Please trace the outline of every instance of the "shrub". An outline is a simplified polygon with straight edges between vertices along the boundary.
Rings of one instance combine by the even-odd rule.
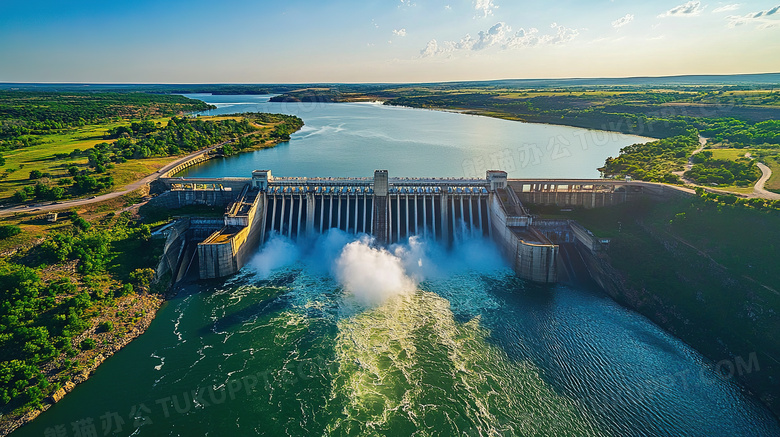
[[[142,269],[137,269],[131,272],[129,276],[130,282],[136,285],[136,290],[147,289],[151,283],[154,277],[155,273],[154,269],[148,268],[140,268]]]
[[[13,196],[13,200],[18,203],[25,202],[28,198],[28,196],[26,192],[22,190],[18,191],[16,191]]]
[[[21,228],[17,226],[13,225],[0,225],[0,239],[4,239],[9,238],[18,234],[21,232]]]
[[[109,332],[113,331],[114,327],[114,325],[112,321],[104,321],[100,323],[98,327],[100,331],[105,332]]]
[[[91,226],[89,222],[87,222],[84,218],[76,216],[72,221],[73,223],[79,230],[84,231],[88,230]]]
[[[83,350],[90,350],[95,348],[96,344],[96,343],[93,339],[89,338],[87,338],[80,343],[80,348]]]
[[[127,283],[125,283],[120,287],[116,289],[115,289],[114,293],[115,297],[121,297],[129,295],[133,293],[133,288],[131,284]]]

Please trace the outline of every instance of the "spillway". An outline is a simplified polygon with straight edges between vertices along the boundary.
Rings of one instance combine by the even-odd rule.
[[[562,227],[534,219],[523,206],[524,202],[589,208],[620,203],[642,196],[664,197],[688,195],[682,191],[659,184],[616,180],[554,180],[548,179],[508,180],[505,171],[487,171],[485,179],[463,178],[391,178],[386,170],[375,170],[373,177],[345,178],[276,177],[268,170],[254,170],[251,178],[184,178],[166,177],[159,179],[168,190],[153,200],[157,205],[173,208],[192,204],[227,205],[223,220],[190,220],[197,236],[209,235],[197,243],[201,278],[225,277],[237,273],[258,246],[277,233],[294,241],[305,241],[334,228],[350,234],[369,234],[380,246],[401,243],[414,236],[437,242],[446,248],[466,238],[483,237],[494,240],[518,276],[535,282],[552,283],[558,280],[557,260],[559,247],[553,242],[562,232],[572,235],[589,250],[596,250],[608,244],[608,240],[598,240],[586,231],[578,232],[567,223]],[[179,242],[173,245],[183,253],[189,253]]]
[[[422,179],[386,178],[386,172],[377,171],[374,178],[275,178],[258,171],[256,185],[268,199],[265,223],[265,239],[274,232],[294,240],[333,229],[356,234],[363,233],[375,236],[381,242],[390,244],[403,241],[414,235],[448,243],[464,236],[487,236],[491,235],[489,208],[489,185],[485,179]]]

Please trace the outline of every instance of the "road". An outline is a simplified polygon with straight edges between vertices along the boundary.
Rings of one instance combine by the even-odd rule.
[[[50,203],[43,205],[23,205],[7,208],[0,209],[0,216],[5,216],[17,213],[33,212],[38,213],[46,213],[86,205],[111,199],[128,194],[156,180],[168,171],[186,161],[212,151],[217,148],[233,141],[229,140],[183,157],[172,162],[166,165],[159,170],[139,180],[125,186],[121,190],[85,199],[79,199],[54,203]]]
[[[762,173],[762,177],[758,180],[754,187],[754,195],[757,197],[765,198],[773,200],[780,200],[780,194],[775,193],[765,190],[764,187],[765,183],[771,178],[772,172],[770,168],[761,162],[757,162],[757,166],[761,169]]]
[[[700,147],[693,152],[689,158],[685,171],[672,172],[681,178],[686,185],[705,188],[706,190],[724,194],[734,194],[738,196],[746,196],[752,198],[763,198],[773,200],[780,200],[780,194],[771,192],[764,189],[764,184],[768,181],[772,174],[772,170],[763,163],[757,162],[757,166],[762,170],[762,176],[755,185],[753,193],[745,195],[738,193],[733,193],[728,191],[715,189],[698,185],[693,181],[683,177],[684,172],[690,170],[693,165],[693,156],[701,152],[704,148],[706,144],[707,138],[699,136]],[[753,159],[750,153],[746,153],[745,158]]]
[[[694,151],[692,153],[687,162],[685,166],[685,170],[681,171],[673,172],[671,173],[678,176],[687,184],[695,185],[695,183],[688,179],[684,178],[684,173],[692,169],[693,165],[693,156],[701,152],[704,148],[708,139],[699,135],[699,139],[700,147]]]

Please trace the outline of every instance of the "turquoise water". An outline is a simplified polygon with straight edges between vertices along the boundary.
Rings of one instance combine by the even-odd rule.
[[[240,273],[225,280],[186,282],[177,286],[178,294],[164,305],[145,334],[107,360],[90,379],[13,436],[95,435],[140,436],[366,435],[467,436],[780,436],[776,418],[721,369],[730,367],[711,362],[641,316],[618,305],[602,293],[582,285],[539,286],[513,277],[489,240],[463,239],[451,250],[417,238],[385,249],[377,247],[367,236],[357,237],[333,231],[315,241],[296,243],[277,237],[271,238]],[[335,155],[309,167],[302,162],[284,168],[283,153],[306,157],[290,149],[311,145],[312,150],[326,147],[305,138],[328,123],[312,121],[302,116],[313,131],[301,133],[287,145],[218,162],[226,175],[243,175],[260,162],[289,175],[337,175],[345,155]],[[348,115],[341,133],[350,131],[355,114],[396,114],[410,124],[429,116],[454,117],[454,126],[485,121],[484,133],[495,132],[492,119],[369,105],[345,105]],[[438,169],[439,162],[409,161],[405,175],[415,176],[428,165]],[[218,95],[210,101],[243,100],[247,98]],[[591,164],[582,164],[579,175],[593,175]],[[459,176],[457,167],[449,173],[441,166],[439,176]],[[222,107],[224,112],[236,112],[237,107]],[[329,138],[325,131],[310,138]],[[417,143],[418,154],[430,153]],[[361,168],[347,175],[366,175]]]
[[[635,313],[628,311],[595,290],[560,285],[547,287],[527,283],[512,276],[489,241],[467,240],[448,252],[432,243],[417,241],[380,250],[368,240],[333,232],[318,242],[299,245],[274,237],[239,275],[224,281],[196,282],[181,286],[178,296],[166,304],[145,334],[105,362],[92,378],[14,436],[40,436],[60,425],[69,432],[78,420],[92,419],[98,436],[105,426],[110,435],[172,436],[215,435],[456,435],[623,436],[627,435],[768,436],[780,434],[776,420],[763,406],[698,353]]]

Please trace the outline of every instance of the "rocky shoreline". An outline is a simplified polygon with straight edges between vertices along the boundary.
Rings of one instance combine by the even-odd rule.
[[[87,380],[92,373],[108,358],[145,332],[155,317],[157,312],[165,300],[162,296],[143,294],[145,295],[129,296],[125,305],[128,311],[142,311],[142,316],[137,320],[121,335],[99,332],[98,326],[105,318],[97,317],[92,322],[92,327],[74,340],[79,341],[88,338],[94,339],[98,345],[95,349],[81,352],[75,359],[86,362],[85,367],[71,373],[58,371],[59,365],[66,357],[61,357],[55,360],[43,369],[50,384],[54,384],[65,375],[71,376],[69,380],[44,401],[44,405],[40,409],[0,417],[0,437],[6,436],[25,424],[31,421],[63,398],[79,384]],[[110,339],[107,345],[102,342]]]

